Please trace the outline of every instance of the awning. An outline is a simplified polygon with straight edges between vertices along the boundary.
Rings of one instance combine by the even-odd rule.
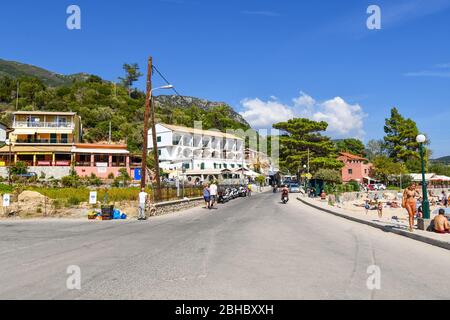
[[[429,180],[431,181],[438,181],[445,182],[450,181],[450,177],[441,175],[438,175],[434,176],[434,177]]]
[[[128,155],[129,153],[129,151],[128,150],[112,149],[93,149],[85,148],[87,149],[81,148],[72,148],[72,150],[70,150],[74,153],[83,154],[117,154]]]
[[[30,154],[37,153],[71,153],[72,147],[70,146],[12,146],[11,148],[11,152],[14,153],[32,153]],[[9,146],[5,146],[1,148],[0,149],[0,153],[9,153]]]

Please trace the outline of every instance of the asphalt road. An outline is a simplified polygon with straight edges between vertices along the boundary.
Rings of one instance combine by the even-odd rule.
[[[450,288],[448,278],[450,262],[450,252],[442,249],[335,217],[305,206],[294,200],[286,205],[279,204],[279,196],[267,192],[248,199],[238,199],[211,211],[199,208],[142,222],[132,221],[124,222],[54,221],[0,222],[0,299],[432,299],[450,299]],[[81,268],[81,290],[67,290],[67,268],[70,264]],[[381,290],[369,290],[367,286],[367,267],[377,265],[381,272]]]

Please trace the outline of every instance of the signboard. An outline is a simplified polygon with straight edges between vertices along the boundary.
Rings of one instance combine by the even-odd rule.
[[[302,174],[301,177],[303,178],[307,178],[305,179],[311,180],[312,178],[312,174]]]
[[[98,167],[97,170],[99,174],[103,174],[107,173],[107,168],[105,167]]]
[[[10,195],[8,194],[4,194],[3,197],[3,207],[9,207],[10,205]]]
[[[95,191],[91,192],[90,191],[89,204],[97,204],[97,192]]]

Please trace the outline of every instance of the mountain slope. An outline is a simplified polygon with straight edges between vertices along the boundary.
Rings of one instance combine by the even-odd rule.
[[[433,163],[437,163],[450,164],[450,156],[447,156],[443,157],[435,159],[432,160]]]
[[[0,76],[9,76],[13,78],[17,78],[26,76],[33,77],[40,79],[46,85],[54,87],[58,86],[69,85],[72,81],[74,76],[67,76],[55,73],[42,68],[31,65],[21,63],[17,62],[4,60],[0,59]]]
[[[187,109],[193,106],[195,106],[204,111],[208,111],[218,107],[222,107],[226,108],[230,115],[233,120],[242,124],[247,127],[251,127],[246,120],[230,106],[224,102],[215,102],[193,97],[185,96],[181,97],[176,95],[161,95],[154,97],[154,102],[156,106],[165,109],[178,108]]]

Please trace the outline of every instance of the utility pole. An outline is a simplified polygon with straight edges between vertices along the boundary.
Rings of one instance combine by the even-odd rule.
[[[111,144],[112,142],[112,127],[111,127],[112,125],[110,120],[109,125],[109,136],[108,143]]]
[[[20,84],[17,80],[17,84],[16,99],[16,110],[18,110],[19,96],[19,88]]]
[[[148,146],[148,124],[149,120],[150,108],[151,90],[152,84],[151,80],[152,74],[152,57],[149,57],[148,62],[147,80],[146,87],[146,97],[145,106],[144,119],[143,140],[142,155],[141,178],[141,188],[146,188],[146,177]]]
[[[156,198],[157,200],[161,199],[161,184],[160,175],[159,158],[157,142],[156,130],[155,115],[155,104],[154,106],[152,95],[150,94],[151,115],[152,129],[153,150],[155,166],[155,175],[157,183],[157,187]]]

